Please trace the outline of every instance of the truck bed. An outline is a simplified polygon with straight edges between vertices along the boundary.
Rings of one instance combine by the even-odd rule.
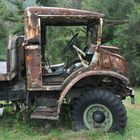
[[[0,60],[0,75],[3,74],[7,74],[7,62],[3,61],[1,62]]]
[[[7,62],[5,61],[0,61],[0,81],[7,81],[11,80],[16,76],[16,72],[15,71],[9,72],[8,73],[8,69]]]

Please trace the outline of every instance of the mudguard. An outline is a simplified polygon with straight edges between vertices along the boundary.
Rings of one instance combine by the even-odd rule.
[[[62,86],[62,92],[59,94],[61,95],[58,102],[58,113],[60,113],[61,103],[62,105],[63,100],[69,91],[72,87],[74,85],[79,81],[84,78],[90,76],[104,75],[113,77],[118,79],[122,81],[123,81],[124,84],[128,85],[129,83],[128,77],[127,79],[125,76],[124,76],[118,73],[113,71],[103,70],[92,70],[94,69],[89,67],[87,68],[81,68],[78,70],[74,72],[69,76],[67,78],[63,83]]]

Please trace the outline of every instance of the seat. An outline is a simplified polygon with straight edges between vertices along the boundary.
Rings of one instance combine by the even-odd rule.
[[[46,64],[45,68],[47,72],[43,75],[48,76],[57,76],[62,75],[65,71],[65,67],[64,63],[59,63],[61,64],[49,65],[51,66],[47,65]]]

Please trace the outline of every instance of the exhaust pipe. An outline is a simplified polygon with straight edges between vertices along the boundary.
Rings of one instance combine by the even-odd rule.
[[[4,115],[3,114],[4,109],[2,108],[0,108],[0,116]]]

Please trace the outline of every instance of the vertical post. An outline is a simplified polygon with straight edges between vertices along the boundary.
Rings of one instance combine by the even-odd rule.
[[[98,31],[97,43],[97,47],[96,48],[93,56],[91,61],[90,65],[96,65],[100,57],[100,53],[99,52],[101,45],[102,34],[103,20],[101,17],[99,23],[100,21],[100,23]]]
[[[26,63],[26,67],[27,83],[27,88],[30,89],[34,88],[38,88],[42,86],[42,70],[41,55],[41,46],[39,45],[28,45],[26,46],[25,47],[25,51]]]
[[[97,44],[97,49],[96,47],[97,52],[98,52],[101,46],[102,32],[103,24],[103,20],[104,19],[100,18],[100,23],[98,31]]]

